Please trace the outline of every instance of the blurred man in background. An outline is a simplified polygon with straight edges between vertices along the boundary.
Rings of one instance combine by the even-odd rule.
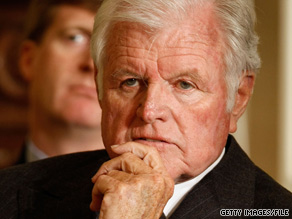
[[[18,163],[28,162],[52,156],[76,152],[103,148],[103,145],[100,132],[100,117],[101,111],[97,99],[96,89],[94,81],[94,71],[93,62],[89,53],[89,43],[95,14],[102,1],[86,0],[33,0],[29,8],[25,30],[25,39],[21,48],[20,61],[20,69],[23,76],[29,83],[29,99],[30,103],[29,112],[29,133],[24,152]]]

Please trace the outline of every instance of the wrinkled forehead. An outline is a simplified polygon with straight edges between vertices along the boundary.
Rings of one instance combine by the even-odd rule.
[[[221,60],[222,56],[223,40],[221,36],[220,29],[217,24],[217,20],[207,14],[202,14],[200,13],[187,18],[182,22],[172,23],[161,29],[154,31],[150,31],[145,25],[136,23],[126,22],[120,22],[115,24],[109,36],[109,39],[106,50],[107,56],[119,56],[118,52],[120,48],[131,48],[132,54],[135,54],[132,49],[135,48],[141,55],[141,50],[143,50],[145,55],[148,54],[152,55],[154,54],[159,56],[164,54],[171,55],[177,54],[180,50],[183,53],[193,53],[195,49],[197,51],[202,48],[206,51],[213,51],[211,55],[216,53],[221,55],[216,58]],[[161,57],[152,57],[155,60]]]
[[[161,19],[162,24],[160,28],[154,27],[149,28],[147,23],[121,22],[115,23],[112,27],[109,35],[108,42],[112,43],[114,42],[126,46],[130,43],[134,46],[141,46],[141,41],[146,49],[150,49],[155,43],[159,47],[174,47],[178,46],[182,43],[191,43],[194,41],[207,41],[212,47],[222,43],[220,23],[215,15],[213,5],[211,4],[205,4],[204,6],[192,9],[178,19],[175,18]]]

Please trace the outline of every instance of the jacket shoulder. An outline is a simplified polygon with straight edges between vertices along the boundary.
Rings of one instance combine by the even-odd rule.
[[[273,179],[267,174],[254,164],[240,147],[236,141],[232,136],[229,136],[226,146],[226,153],[222,160],[214,170],[215,179],[217,187],[218,198],[224,206],[231,208],[237,207],[235,208],[252,209],[291,209],[292,213],[292,194]]]
[[[19,200],[23,195],[23,191],[36,190],[38,195],[38,191],[46,191],[56,195],[51,197],[63,196],[63,192],[66,195],[72,191],[81,190],[81,197],[83,193],[90,198],[91,178],[98,169],[102,163],[109,159],[109,158],[105,150],[98,151],[83,152],[54,157],[30,163],[10,167],[0,171],[0,185],[1,189],[0,210],[0,215],[5,215],[5,218],[16,218],[20,211],[19,206]],[[42,200],[37,199],[39,203]]]
[[[292,210],[292,193],[286,189],[276,182],[273,178],[268,175],[263,171],[260,168],[256,167],[255,188],[255,208],[258,209],[264,209],[262,208],[271,209],[290,209],[291,212]]]
[[[98,151],[83,152],[75,153],[53,157],[28,163],[17,165],[0,170],[0,179],[1,177],[0,185],[7,184],[5,183],[11,182],[13,186],[13,184],[18,182],[22,183],[25,181],[32,181],[44,178],[45,176],[49,177],[53,174],[55,176],[64,171],[69,170],[73,168],[78,168],[90,165],[94,162],[97,164],[105,161],[109,159],[106,150],[96,150]]]

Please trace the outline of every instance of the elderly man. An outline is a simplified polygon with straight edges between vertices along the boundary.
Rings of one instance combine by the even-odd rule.
[[[96,17],[94,31],[92,38],[92,53],[97,69],[99,96],[102,113],[102,134],[107,153],[103,151],[82,153],[53,158],[4,171],[0,175],[2,180],[1,185],[6,185],[4,196],[9,198],[9,202],[1,202],[3,215],[42,218],[96,218],[96,214],[101,218],[160,218],[162,215],[167,218],[217,218],[226,214],[226,209],[237,210],[236,214],[242,217],[251,210],[266,209],[283,209],[279,214],[288,215],[292,208],[292,194],[283,188],[252,163],[229,133],[236,131],[236,123],[244,111],[252,93],[256,70],[261,66],[257,53],[257,37],[254,32],[255,15],[252,0],[105,0]],[[264,213],[270,216],[276,212],[271,210]],[[94,213],[90,213],[88,203]],[[13,183],[7,186],[7,182]]]
[[[22,74],[29,84],[29,98],[30,102],[29,111],[29,139],[26,143],[26,146],[22,157],[17,163],[28,162],[52,156],[88,150],[103,149],[102,139],[100,133],[100,126],[101,110],[98,103],[96,89],[94,81],[94,72],[93,61],[90,56],[90,50],[89,45],[95,14],[102,1],[86,0],[76,0],[72,1],[64,0],[33,0],[30,5],[27,17],[25,32],[25,39],[22,46],[20,60],[20,68]]]

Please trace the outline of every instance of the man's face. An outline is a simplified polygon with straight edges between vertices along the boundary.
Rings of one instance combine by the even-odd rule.
[[[22,69],[30,81],[30,97],[31,105],[35,111],[40,116],[55,120],[62,123],[79,125],[89,127],[97,127],[100,123],[100,117],[101,111],[99,107],[94,80],[94,73],[93,64],[89,52],[89,44],[94,18],[94,13],[84,9],[76,7],[63,5],[57,8],[54,18],[51,24],[45,32],[40,43],[30,42],[26,42],[22,56],[26,57],[26,62],[22,62]]]
[[[106,63],[103,79],[104,89],[104,95],[101,104],[103,110],[102,121],[102,130],[104,142],[111,157],[115,156],[109,146],[133,141],[152,146],[158,150],[168,171],[174,179],[184,176],[192,177],[198,175],[217,159],[225,145],[229,131],[230,115],[226,110],[226,104],[227,92],[224,75],[224,67],[222,61],[222,47],[223,41],[217,27],[216,21],[210,12],[210,8],[205,8],[179,25],[168,27],[156,36],[154,41],[144,32],[141,26],[132,23],[118,23],[110,36],[107,49],[108,59]]]

